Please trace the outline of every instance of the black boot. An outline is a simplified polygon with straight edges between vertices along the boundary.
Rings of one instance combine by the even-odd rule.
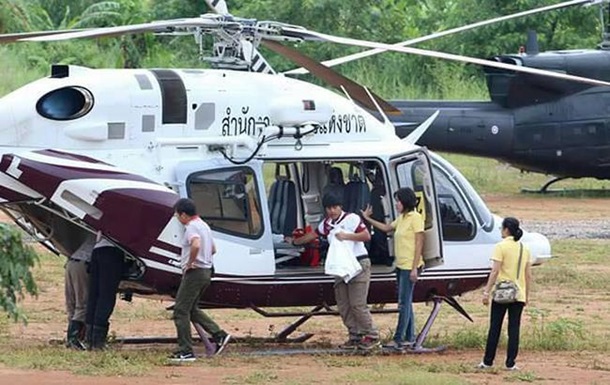
[[[94,326],[92,324],[88,324],[86,325],[85,336],[85,344],[87,348],[87,350],[91,350],[92,349],[93,341],[93,330]]]
[[[86,350],[85,346],[80,339],[81,331],[85,324],[81,321],[71,320],[68,326],[66,343],[66,347],[78,350]]]
[[[108,327],[99,326],[97,325],[93,325],[92,343],[90,347],[91,350],[104,350],[106,346],[106,342],[108,331]]]

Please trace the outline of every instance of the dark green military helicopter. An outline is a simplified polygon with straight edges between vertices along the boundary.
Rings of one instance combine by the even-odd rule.
[[[555,176],[540,189],[545,192],[552,183],[567,178],[592,177],[610,180],[610,87],[494,68],[483,66],[491,101],[429,101],[395,100],[389,103],[401,113],[388,115],[400,137],[404,137],[437,110],[442,112],[418,142],[434,150],[495,158],[508,163],[522,170],[549,174]],[[493,61],[606,81],[610,81],[610,24],[606,24],[604,40],[597,49],[539,52],[535,31],[530,31],[525,49],[518,54],[494,56]],[[610,18],[610,7],[606,1],[570,1],[481,22],[397,44],[403,46],[508,19],[576,5],[600,5]],[[378,49],[324,62],[328,67],[383,51]]]

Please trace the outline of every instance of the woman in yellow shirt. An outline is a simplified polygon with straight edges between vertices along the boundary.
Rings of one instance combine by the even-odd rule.
[[[414,345],[415,339],[415,328],[412,302],[414,288],[423,265],[422,254],[424,238],[424,219],[415,209],[417,205],[417,199],[413,190],[409,188],[401,188],[394,193],[395,206],[400,215],[390,224],[380,222],[371,218],[372,210],[369,205],[362,213],[363,217],[376,228],[387,233],[394,232],[394,251],[396,266],[396,273],[398,288],[398,302],[399,316],[392,347],[398,350],[402,350],[406,347]]]
[[[518,353],[521,316],[524,307],[528,302],[531,283],[531,272],[530,253],[527,247],[521,244],[518,240],[522,237],[523,232],[517,219],[510,217],[503,219],[501,232],[503,240],[496,245],[492,256],[493,266],[483,293],[483,304],[488,305],[490,301],[490,292],[496,283],[502,281],[510,281],[516,283],[518,289],[518,293],[516,302],[501,304],[491,300],[490,323],[484,358],[478,367],[482,369],[491,367],[494,361],[503,321],[506,313],[508,312],[508,340],[506,366],[507,370],[518,370],[515,361]]]

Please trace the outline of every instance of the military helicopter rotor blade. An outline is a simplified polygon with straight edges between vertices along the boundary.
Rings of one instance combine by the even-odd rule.
[[[308,68],[311,73],[315,76],[326,82],[330,85],[340,89],[342,86],[351,98],[367,108],[375,111],[376,107],[364,87],[331,69],[320,64],[320,63],[295,49],[271,40],[263,40],[262,43],[268,48],[292,61],[296,64]],[[389,114],[402,114],[402,112],[377,95],[371,93],[383,111]]]
[[[597,0],[572,0],[556,4],[537,8],[512,14],[477,22],[467,25],[442,31],[393,44],[393,46],[402,47],[412,45],[457,33],[500,22],[548,11],[579,5],[587,5]],[[382,53],[388,51],[385,49],[377,48],[325,61],[321,63],[328,68]],[[306,68],[299,68],[283,72],[286,75],[298,75],[305,74],[309,72]]]
[[[67,33],[72,33],[78,31],[82,31],[86,29],[70,29],[68,30],[55,30],[41,31],[20,33],[0,34],[0,44],[5,43],[9,43],[17,41],[22,39],[29,38],[44,36],[49,36]]]
[[[410,47],[400,47],[389,44],[336,36],[322,33],[306,29],[302,27],[283,27],[281,32],[290,38],[300,38],[304,40],[332,42],[338,44],[368,48],[376,48],[385,49],[391,51],[430,57],[496,68],[511,71],[520,72],[537,75],[589,84],[597,86],[610,86],[609,82],[550,71],[517,65],[453,54]]]
[[[227,22],[223,21],[219,16],[212,14],[205,14],[198,18],[180,19],[154,22],[113,27],[97,28],[72,32],[68,32],[52,35],[45,35],[34,37],[29,37],[18,39],[21,41],[58,41],[82,38],[94,38],[116,36],[149,32],[164,33],[171,33],[181,29],[196,28],[217,28],[221,26],[227,26]],[[236,22],[235,26],[240,26]]]

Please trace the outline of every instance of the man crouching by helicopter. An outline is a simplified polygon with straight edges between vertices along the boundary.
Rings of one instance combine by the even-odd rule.
[[[212,257],[216,250],[210,227],[198,216],[195,204],[191,199],[183,198],[178,200],[174,206],[175,217],[186,227],[182,242],[181,264],[183,275],[175,300],[173,317],[177,332],[177,341],[180,348],[168,358],[174,362],[195,361],[195,356],[192,349],[191,322],[195,322],[203,327],[205,331],[211,334],[217,345],[216,354],[221,353],[232,337],[223,330],[208,316],[198,308],[198,303],[201,296],[211,283],[212,269]]]
[[[340,197],[331,193],[326,193],[322,200],[325,211],[326,217],[319,225],[316,231],[308,233],[290,241],[295,245],[301,245],[311,242],[319,236],[328,237],[332,230],[343,230],[334,232],[334,236],[338,241],[348,240],[354,242],[354,254],[362,268],[361,272],[346,283],[341,277],[336,277],[334,285],[335,297],[340,315],[344,324],[348,328],[349,339],[339,347],[343,349],[361,349],[368,350],[379,346],[379,333],[373,322],[367,303],[368,292],[370,283],[371,263],[364,242],[371,240],[370,233],[358,215],[353,213],[347,213],[342,210],[342,202]]]

